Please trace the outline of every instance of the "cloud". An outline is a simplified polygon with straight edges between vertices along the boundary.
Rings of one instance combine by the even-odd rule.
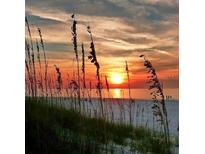
[[[52,62],[56,62],[55,58],[65,57],[65,54],[72,59],[73,50],[71,38],[71,33],[70,29],[71,25],[71,14],[75,12],[78,23],[77,28],[79,46],[82,41],[85,46],[86,54],[88,54],[90,40],[85,26],[90,25],[92,30],[98,59],[102,67],[102,73],[106,73],[110,71],[124,71],[124,61],[129,60],[132,75],[144,72],[143,62],[138,59],[140,54],[146,54],[155,65],[160,74],[164,75],[165,78],[169,72],[178,75],[178,40],[178,0],[106,0],[97,1],[95,0],[61,0],[57,1],[49,0],[26,0],[26,15],[28,18],[31,25],[32,35],[34,40],[39,38],[37,31],[36,32],[37,26],[41,28],[47,52],[51,55]],[[93,66],[87,62],[88,68],[93,68]]]

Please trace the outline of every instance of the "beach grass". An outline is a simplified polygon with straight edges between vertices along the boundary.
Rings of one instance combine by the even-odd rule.
[[[135,101],[132,99],[130,89],[130,78],[127,60],[126,65],[127,81],[129,93],[129,103],[128,107],[129,117],[129,123],[126,123],[125,113],[126,111],[126,102],[123,97],[121,103],[118,103],[120,111],[120,123],[115,121],[115,117],[119,116],[117,111],[115,113],[112,104],[114,100],[110,94],[107,76],[105,76],[105,82],[102,79],[100,69],[101,64],[97,61],[97,53],[94,44],[94,40],[90,26],[86,27],[90,37],[90,49],[88,57],[89,61],[96,67],[96,84],[92,86],[92,82],[89,78],[85,78],[85,67],[87,63],[85,61],[86,54],[82,43],[82,59],[79,59],[80,54],[77,48],[79,44],[77,40],[77,22],[73,13],[71,17],[73,22],[71,29],[75,59],[77,73],[73,72],[73,77],[68,75],[72,72],[66,72],[67,80],[62,77],[66,74],[61,73],[61,69],[58,65],[54,64],[54,68],[48,67],[48,61],[44,44],[42,33],[40,28],[37,29],[39,36],[39,46],[36,42],[36,50],[38,63],[34,63],[35,61],[32,37],[27,17],[26,20],[29,37],[25,39],[26,51],[25,63],[26,69],[25,79],[26,87],[26,120],[26,153],[67,153],[72,154],[87,153],[91,154],[106,153],[137,153],[170,154],[173,146],[178,140],[170,140],[170,136],[168,118],[163,91],[163,87],[157,76],[155,69],[145,55],[139,55],[144,58],[144,65],[148,70],[149,88],[153,103],[153,124],[163,126],[164,130],[160,131],[148,128],[147,125],[142,126],[140,121],[136,124],[139,126],[134,126],[134,117],[141,118],[143,117],[144,108],[140,108],[136,115],[133,114],[134,105]],[[105,83],[109,97],[109,101],[106,100],[102,94],[102,88]],[[96,86],[98,98],[93,97],[91,91]],[[41,67],[40,50],[42,53],[44,62]],[[82,60],[82,73],[80,73],[80,63]],[[51,69],[55,69],[55,74],[53,74]],[[63,90],[66,90],[66,95],[63,94]],[[112,114],[109,118],[109,111]],[[110,101],[109,106],[109,110],[107,104]],[[67,104],[70,108],[65,108]],[[61,101],[65,98],[67,101]],[[85,85],[89,83],[89,87]],[[89,102],[85,101],[87,98]]]
[[[137,151],[141,153],[148,153],[165,154],[169,147],[166,146],[164,138],[162,133],[156,132],[147,128],[141,127],[134,127],[130,125],[122,124],[111,123],[99,118],[90,118],[83,115],[77,111],[70,109],[66,109],[57,105],[50,104],[43,98],[36,98],[26,97],[26,153],[104,153],[113,151],[115,153],[116,149],[126,149],[133,152]]]

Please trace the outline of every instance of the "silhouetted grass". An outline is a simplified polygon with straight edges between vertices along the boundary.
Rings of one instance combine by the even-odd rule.
[[[101,151],[105,145],[115,145],[128,146],[130,150],[135,151],[139,151],[143,153],[147,153],[148,152],[160,154],[165,154],[167,149],[163,135],[163,134],[158,133],[142,127],[134,127],[130,125],[120,124],[116,124],[107,122],[103,119],[91,118],[86,117],[82,115],[78,112],[74,110],[68,110],[59,106],[52,104],[47,103],[45,98],[34,98],[26,97],[26,152],[29,153],[96,153],[105,153]]]
[[[85,61],[86,54],[82,43],[82,74],[79,70],[79,54],[77,48],[77,30],[76,28],[77,22],[72,14],[73,23],[71,31],[74,50],[77,63],[77,74],[73,73],[73,77],[63,81],[63,72],[61,75],[60,68],[55,64],[56,76],[51,75],[48,65],[42,34],[40,28],[37,29],[40,37],[39,43],[42,49],[44,61],[44,69],[41,71],[40,49],[37,41],[36,40],[37,58],[39,67],[38,68],[35,73],[35,61],[33,51],[33,45],[31,33],[27,19],[26,20],[29,36],[25,41],[26,52],[25,63],[27,73],[26,80],[26,96],[33,96],[31,97],[26,97],[26,153],[69,153],[73,154],[84,153],[105,153],[113,151],[115,153],[124,153],[124,150],[133,151],[144,153],[168,154],[169,150],[173,143],[169,143],[169,128],[167,118],[165,102],[163,92],[163,88],[158,79],[155,70],[149,61],[146,58],[144,64],[148,69],[151,76],[149,78],[151,84],[149,88],[151,89],[155,88],[156,90],[150,93],[153,97],[154,104],[152,108],[154,112],[153,116],[160,116],[157,120],[162,122],[165,127],[164,132],[156,132],[153,126],[153,130],[148,129],[146,124],[144,127],[132,127],[134,116],[131,109],[134,109],[134,101],[131,97],[129,71],[127,61],[125,70],[127,74],[129,95],[129,102],[128,106],[129,118],[129,125],[126,125],[126,120],[125,116],[126,108],[126,101],[123,100],[118,102],[120,113],[120,123],[114,122],[119,112],[114,112],[112,96],[109,93],[109,85],[106,75],[105,78],[105,83],[110,101],[108,109],[106,100],[103,97],[101,92],[103,84],[101,80],[100,65],[97,60],[95,48],[90,26],[86,27],[91,39],[90,47],[91,51],[89,53],[88,60],[95,65],[97,82],[96,86],[99,97],[98,101],[93,97],[91,92],[92,86],[90,80],[88,88],[86,85],[88,81],[84,78],[86,74],[85,69],[86,64]],[[137,107],[137,116],[139,119],[141,113],[143,119],[144,108]],[[64,86],[66,90],[66,95],[63,95]],[[161,96],[160,100],[156,98],[157,94]],[[81,88],[83,93],[81,98],[80,94]],[[63,100],[63,99],[67,99],[65,105]],[[108,115],[109,109],[112,115]],[[68,104],[69,110],[65,109]],[[136,124],[140,126],[141,121]],[[75,80],[75,75],[77,75],[77,80]],[[42,93],[37,93],[40,89]],[[85,96],[85,92],[87,92],[87,97]],[[39,73],[39,77],[35,75]],[[82,102],[83,108],[80,106]],[[144,55],[139,56],[144,58]],[[85,101],[87,98],[89,102]],[[87,108],[84,107],[86,103]],[[82,81],[80,80],[82,75]],[[53,104],[59,104],[58,106]],[[94,104],[96,103],[100,106]]]
[[[156,71],[151,62],[147,59],[145,55],[141,55],[139,56],[144,58],[144,66],[147,68],[149,75],[147,78],[149,79],[147,83],[149,83],[149,90],[151,90],[151,92],[153,103],[152,110],[153,108],[153,114],[157,119],[158,123],[159,121],[161,125],[163,125],[165,137],[168,145],[170,141],[169,127],[167,111],[165,103],[165,98],[164,96],[162,83],[159,80]]]

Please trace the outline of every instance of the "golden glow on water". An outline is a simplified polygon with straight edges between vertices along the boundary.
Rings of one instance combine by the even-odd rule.
[[[110,89],[109,92],[109,96],[107,89],[102,89],[102,92],[103,98],[116,98],[125,99],[129,99],[129,91],[128,89],[124,89],[117,88],[113,89]],[[130,89],[131,93],[131,98],[136,99],[144,99],[151,100],[152,98],[150,94],[150,90],[146,89]],[[171,100],[172,99],[177,100],[179,99],[179,89],[164,89],[164,95],[166,99],[166,96],[172,96]],[[93,89],[92,88],[91,93],[92,98],[98,98],[99,96],[97,92],[97,89]],[[67,96],[67,94],[66,90],[62,90],[62,95]]]
[[[112,94],[113,98],[122,98],[121,91],[121,89],[113,89]]]
[[[134,99],[150,99],[152,98],[150,94],[150,91],[147,89],[131,89],[131,97]],[[115,89],[110,89],[111,96],[114,98],[128,99],[129,97],[129,93],[128,89],[123,89],[117,88]],[[172,99],[174,99],[178,100],[179,98],[179,90],[177,89],[164,89],[164,95],[167,96],[167,95],[172,96]],[[107,93],[106,90],[103,90],[104,93]]]

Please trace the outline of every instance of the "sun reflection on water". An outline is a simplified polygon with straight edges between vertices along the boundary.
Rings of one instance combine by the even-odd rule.
[[[113,89],[112,94],[114,99],[115,98],[122,98],[122,90],[120,89],[115,88],[117,89]]]

